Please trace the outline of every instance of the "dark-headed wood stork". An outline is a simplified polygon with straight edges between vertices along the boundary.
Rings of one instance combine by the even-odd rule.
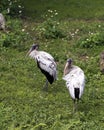
[[[38,51],[39,45],[37,44],[33,44],[28,53],[30,57],[36,60],[37,64],[37,65],[41,71],[46,77],[46,85],[45,83],[44,88],[47,88],[48,86],[48,81],[51,85],[57,78],[57,66],[53,57],[48,53],[44,51]]]
[[[73,111],[75,111],[77,108],[77,103],[78,101],[81,97],[83,93],[85,84],[85,76],[83,70],[79,67],[72,64],[72,59],[68,59],[64,69],[64,74],[63,78],[66,82],[66,85],[68,89],[72,99],[73,99],[74,103]]]

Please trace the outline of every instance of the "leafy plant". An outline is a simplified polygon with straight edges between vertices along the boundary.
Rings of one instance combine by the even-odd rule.
[[[84,48],[92,48],[96,46],[104,46],[104,33],[102,32],[99,33],[99,32],[95,33],[92,33],[87,37],[80,39],[77,44],[78,45]]]
[[[23,46],[25,46],[25,42],[26,42],[29,37],[30,39],[30,35],[26,32],[25,33],[25,29],[22,25],[22,24],[21,20],[15,19],[16,20],[12,19],[8,19],[7,26],[8,29],[6,33],[0,32],[0,46],[3,47],[13,47],[18,48],[16,47],[21,48]]]
[[[56,17],[58,14],[56,10],[52,11],[53,10],[48,10],[48,13],[47,14],[43,16],[44,20],[44,22],[40,24],[37,28],[37,29],[39,36],[40,37],[44,37],[48,39],[52,38],[56,39],[57,38],[61,38],[65,37],[65,35],[63,31],[59,26],[60,23],[56,20]]]
[[[22,14],[23,8],[21,1],[22,0],[1,0],[0,3],[0,12],[3,12],[4,14],[8,14],[8,15],[16,17],[19,16],[19,18]]]

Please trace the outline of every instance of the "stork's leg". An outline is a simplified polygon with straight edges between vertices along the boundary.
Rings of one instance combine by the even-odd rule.
[[[46,82],[44,86],[43,85],[43,90],[47,90],[48,88],[48,80],[46,78]]]
[[[73,100],[73,113],[75,113],[77,109],[77,101],[75,100]]]
[[[75,113],[75,100],[73,100],[73,113]]]

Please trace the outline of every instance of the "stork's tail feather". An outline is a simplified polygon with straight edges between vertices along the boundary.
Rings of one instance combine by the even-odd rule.
[[[78,88],[74,88],[75,98],[79,99],[80,89]]]
[[[54,81],[54,77],[52,76],[47,72],[41,69],[41,71],[46,77],[50,84],[52,84]]]
[[[38,68],[39,67],[41,71],[46,77],[50,84],[52,84],[54,81],[54,77],[51,75],[46,71],[41,68],[38,62],[37,63]]]

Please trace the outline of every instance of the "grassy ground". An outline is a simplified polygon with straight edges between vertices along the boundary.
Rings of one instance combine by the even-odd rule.
[[[98,19],[95,20],[95,13],[97,18],[101,18],[103,14],[103,0],[95,1],[95,5],[93,5],[93,1],[87,0],[85,5],[82,0],[81,3],[75,4],[73,1],[68,2],[68,3],[72,2],[70,10],[65,10],[64,7],[68,5],[67,2],[64,2],[63,7],[60,3],[59,10],[63,9],[62,14],[62,18],[65,16],[69,15],[73,18],[82,18],[82,16],[89,20],[82,19],[78,20],[73,19],[71,20],[64,20],[60,21],[59,27],[62,29],[65,36],[58,38],[51,38],[47,39],[45,36],[41,35],[41,31],[36,29],[38,26],[44,29],[45,25],[41,22],[38,23],[34,20],[29,21],[23,20],[22,21],[14,19],[15,20],[7,19],[8,33],[4,33],[3,31],[0,31],[0,95],[0,130],[103,130],[104,128],[104,79],[104,75],[100,73],[99,62],[99,56],[102,51],[104,51],[104,38],[100,37],[100,41],[98,35],[92,35],[97,33],[104,34],[104,23]],[[65,85],[65,83],[62,79],[64,66],[66,61],[69,57],[73,58],[74,64],[80,66],[84,70],[86,77],[86,84],[84,94],[81,101],[79,101],[78,107],[78,111],[73,114],[73,103],[71,99],[68,91]],[[41,73],[36,64],[35,61],[25,56],[30,47],[34,43],[40,43],[40,50],[44,50],[53,55],[57,63],[58,69],[58,80],[51,85],[50,84],[47,92],[42,89],[45,81],[45,77]],[[87,45],[93,45],[91,46],[81,46],[78,44],[84,43],[80,41],[85,41],[85,37],[87,37]],[[31,3],[31,9],[34,8],[32,1],[26,1],[26,5]],[[64,12],[70,12],[71,8],[73,11],[77,6],[76,13],[74,12],[69,14]],[[91,13],[85,11],[83,5],[87,7]],[[81,8],[79,8],[78,4],[83,7],[83,11],[80,12]],[[48,9],[51,8],[52,4],[50,1],[50,5]],[[38,5],[37,7],[42,8],[43,6]],[[58,2],[54,0],[56,6]],[[41,1],[37,1],[37,5],[38,3]],[[93,10],[90,10],[92,8],[93,6]],[[41,9],[39,13],[41,14]],[[91,40],[91,35],[93,37]]]
[[[79,0],[81,1],[77,0],[73,0],[75,1],[71,0],[70,1],[64,0],[58,0],[60,1],[54,0],[50,1],[46,0],[42,1],[44,0],[32,0],[30,1],[26,0],[22,2],[24,3],[23,4],[25,8],[25,15],[31,16],[36,20],[37,18],[40,19],[42,14],[47,12],[48,9],[55,10],[57,10],[59,14],[59,18],[63,19],[67,18],[71,19],[69,18],[79,19],[83,18],[86,19],[95,18],[95,19],[97,18],[104,19],[103,16],[104,18],[104,14],[103,12],[104,8],[103,4],[104,6],[104,1],[102,0],[96,1],[98,0]]]
[[[89,130],[103,130],[104,126],[104,102],[103,98],[104,94],[104,87],[103,89],[104,84],[103,79],[104,81],[104,75],[100,74],[99,63],[99,56],[100,52],[104,49],[102,46],[91,48],[82,48],[75,45],[77,43],[78,39],[82,37],[89,32],[89,30],[94,32],[99,30],[98,25],[104,26],[103,22],[97,21],[93,21],[89,22],[83,21],[77,21],[63,22],[59,25],[66,30],[70,30],[70,32],[74,32],[74,30],[79,29],[81,30],[73,38],[69,39],[38,39],[37,41],[40,45],[40,50],[44,50],[52,54],[57,61],[58,69],[58,79],[53,85],[49,85],[49,88],[47,92],[42,90],[43,85],[45,81],[45,78],[37,68],[36,63],[31,59],[25,57],[28,50],[32,43],[31,43],[29,38],[24,45],[24,42],[21,51],[20,47],[14,48],[1,48],[1,58],[0,56],[1,64],[0,69],[1,73],[0,74],[1,78],[0,83],[0,127],[1,130],[45,130],[69,130],[67,129],[76,130],[80,129]],[[79,103],[78,107],[78,111],[74,114],[72,113],[73,105],[72,101],[69,95],[69,93],[65,85],[65,83],[62,79],[63,71],[66,60],[69,56],[73,58],[75,64],[80,66],[84,70],[86,77],[86,87],[82,99]],[[25,31],[32,34],[32,40],[35,35],[35,30],[31,31],[36,24],[33,22],[23,22],[23,27],[27,25],[27,29]]]

